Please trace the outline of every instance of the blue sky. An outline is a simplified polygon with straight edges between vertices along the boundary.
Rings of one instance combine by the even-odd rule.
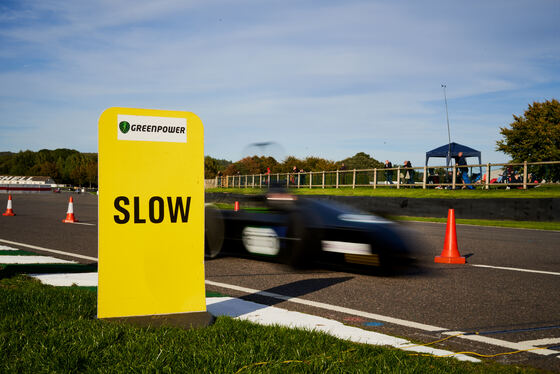
[[[560,0],[506,1],[342,1],[184,0],[0,1],[0,151],[71,148],[86,152],[97,152],[97,121],[103,110],[113,106],[191,111],[198,115],[205,125],[205,154],[235,161],[247,155],[249,143],[273,141],[281,146],[284,156],[317,156],[337,161],[363,151],[382,161],[388,158],[397,164],[410,159],[414,165],[423,165],[425,152],[448,142],[442,82],[447,85],[451,140],[481,150],[483,162],[507,162],[508,156],[495,151],[495,142],[500,139],[499,128],[512,123],[512,114],[522,115],[530,103],[560,97]]]

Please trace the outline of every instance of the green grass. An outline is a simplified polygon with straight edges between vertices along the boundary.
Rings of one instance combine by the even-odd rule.
[[[548,221],[544,222],[534,221],[508,221],[494,220],[472,219],[456,219],[456,224],[465,224],[481,226],[503,227],[532,229],[560,231],[560,222],[556,222]],[[397,221],[413,221],[446,223],[448,218],[424,217],[400,216],[389,216],[388,218]],[[248,207],[242,209],[246,211],[266,212],[269,208],[261,207]],[[215,203],[216,206],[221,209],[226,209],[233,210],[233,204],[223,203]]]
[[[371,187],[361,187],[353,189],[350,187],[346,187],[337,189],[333,188],[312,188],[289,189],[291,193],[306,195],[324,195],[357,196],[392,197],[425,198],[452,198],[456,199],[489,198],[560,198],[560,186],[556,185],[548,185],[524,190],[515,188],[508,190],[501,188],[492,188],[488,190],[481,189],[469,190],[444,190],[413,188],[402,188],[398,189],[389,187],[379,187],[375,189]],[[254,194],[260,194],[267,191],[263,189],[243,188],[213,188],[205,190],[208,192]]]
[[[326,372],[371,373],[422,373],[426,372],[445,373],[536,373],[536,370],[488,363],[477,364],[461,362],[453,359],[415,356],[400,350],[352,343],[334,338],[325,334],[277,327],[267,327],[223,317],[218,318],[211,327],[193,330],[183,330],[176,328],[142,328],[96,319],[96,293],[79,287],[49,287],[23,276],[0,280],[0,372],[105,372],[124,373],[134,372],[191,373],[229,373],[284,372],[311,373]]]
[[[560,222],[549,222],[527,221],[506,221],[492,220],[470,219],[456,219],[456,224],[465,224],[481,226],[506,227],[513,228],[538,229],[539,230],[553,230],[560,231]],[[422,217],[400,216],[390,216],[389,218],[399,221],[411,221],[434,222],[447,223],[447,218]]]
[[[32,252],[20,250],[0,250],[0,256],[36,256],[39,254]]]

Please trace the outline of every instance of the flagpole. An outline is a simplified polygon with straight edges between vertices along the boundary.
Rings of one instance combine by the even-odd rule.
[[[448,167],[451,159],[451,147],[450,130],[448,112],[448,108],[446,94],[446,85],[442,84],[441,85],[442,89],[443,87],[444,95],[445,105],[448,134],[448,148],[447,163]]]

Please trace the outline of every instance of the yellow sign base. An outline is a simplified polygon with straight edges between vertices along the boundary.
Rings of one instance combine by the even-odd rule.
[[[215,319],[209,312],[191,312],[189,313],[180,313],[156,315],[123,317],[103,318],[100,319],[103,320],[129,324],[140,327],[175,327],[187,329],[206,327],[213,323]]]

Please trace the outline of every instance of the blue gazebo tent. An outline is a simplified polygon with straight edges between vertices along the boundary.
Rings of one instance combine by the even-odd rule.
[[[429,159],[435,157],[442,158],[446,158],[446,165],[449,166],[451,160],[449,159],[457,157],[459,152],[463,152],[463,156],[466,158],[473,157],[478,157],[478,164],[481,164],[481,152],[466,146],[453,142],[452,143],[443,145],[430,151],[426,152],[426,162],[425,164],[427,167]],[[480,174],[482,172],[480,166]]]

